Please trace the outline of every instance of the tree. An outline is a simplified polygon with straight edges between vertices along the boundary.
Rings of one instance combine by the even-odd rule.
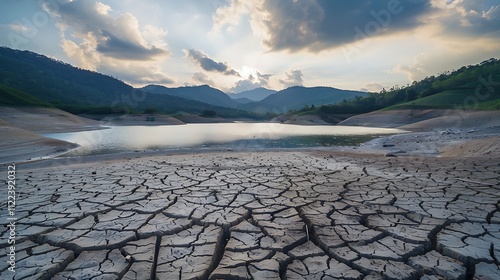
[[[417,90],[415,90],[411,88],[412,89],[407,89],[406,92],[406,97],[405,102],[409,102],[414,100],[417,99],[418,95],[416,91]]]

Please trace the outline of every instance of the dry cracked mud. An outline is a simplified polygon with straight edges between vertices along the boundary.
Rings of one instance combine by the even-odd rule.
[[[496,158],[458,159],[418,158],[410,160],[369,156],[345,156],[314,152],[269,153],[220,153],[142,158],[96,163],[80,163],[48,168],[34,168],[18,166],[18,179],[16,265],[16,275],[7,270],[6,254],[0,256],[0,279],[15,279],[500,279],[500,160]],[[6,205],[2,204],[1,248],[7,249]]]

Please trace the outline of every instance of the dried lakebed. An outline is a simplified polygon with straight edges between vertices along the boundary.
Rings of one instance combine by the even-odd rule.
[[[148,157],[87,163],[79,162],[44,168],[19,165],[17,175],[20,194],[17,203],[16,275],[10,274],[5,253],[0,258],[0,279],[83,279],[500,279],[500,182],[500,163],[497,158],[463,159],[416,158],[412,159],[337,155],[315,152],[282,152],[278,153],[221,153]],[[7,250],[8,228],[2,227],[1,249]]]

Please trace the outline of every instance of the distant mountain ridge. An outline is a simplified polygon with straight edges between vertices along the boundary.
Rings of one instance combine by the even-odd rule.
[[[234,99],[241,99],[245,98],[248,99],[252,101],[260,101],[277,92],[278,91],[268,89],[266,88],[260,87],[255,89],[244,91],[239,93],[231,94],[231,93],[227,95]]]
[[[7,87],[1,94],[0,103],[10,104],[21,103],[44,104],[62,109],[74,113],[89,113],[154,112],[173,114],[185,113],[198,114],[208,110],[215,111],[220,117],[238,117],[261,118],[267,113],[281,114],[293,110],[299,110],[308,106],[321,106],[327,104],[338,104],[347,99],[347,101],[366,96],[364,92],[344,90],[328,87],[291,87],[278,92],[263,88],[259,88],[230,96],[219,90],[206,85],[200,86],[169,88],[158,85],[150,85],[138,90],[115,78],[95,72],[78,68],[42,55],[27,51],[14,50],[9,48],[0,47],[0,85]],[[241,96],[235,100],[230,98]],[[262,100],[254,101],[265,96]]]
[[[296,110],[301,109],[306,106],[319,106],[327,104],[334,104],[342,102],[344,100],[350,100],[359,97],[367,96],[367,93],[358,91],[345,90],[329,87],[309,87],[295,86],[283,90],[271,95],[256,103],[244,104],[242,108],[256,112],[268,112],[285,113],[289,110]]]
[[[223,92],[217,89],[211,87],[207,85],[197,86],[181,87],[173,88],[169,88],[159,85],[149,85],[142,88],[142,90],[153,93],[161,94],[165,94],[169,95],[197,101],[217,106],[232,108],[237,108],[239,104],[231,99],[230,97]]]
[[[33,52],[16,50],[0,46],[0,86],[4,86],[0,92],[0,105],[17,106],[31,104],[42,104],[46,106],[53,106],[74,113],[119,113],[151,111],[161,112],[170,114],[187,113],[199,114],[206,110],[211,110],[223,117],[260,117],[255,114],[239,110],[209,104],[172,95],[167,95],[148,93],[137,89],[113,77],[75,67],[71,65]],[[214,89],[225,100],[236,103],[223,93]],[[207,90],[201,86],[199,90]]]
[[[358,97],[363,97],[367,95],[366,93],[357,91],[342,90],[329,87],[292,87],[277,92],[263,88],[259,88],[241,93],[242,95],[236,94],[236,96],[247,96],[234,99],[234,95],[226,94],[219,90],[206,85],[201,86],[187,87],[169,88],[159,85],[149,85],[140,89],[152,93],[161,94],[189,99],[217,106],[239,109],[251,112],[255,112],[264,114],[269,112],[276,113],[283,113],[289,110],[294,110],[301,109],[305,106],[319,106],[327,104],[336,104],[344,100],[348,100]],[[257,101],[254,100],[264,96],[268,96],[261,100]]]

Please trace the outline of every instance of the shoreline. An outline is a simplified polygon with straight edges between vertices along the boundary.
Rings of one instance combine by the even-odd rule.
[[[466,157],[500,155],[499,149],[495,137],[500,137],[500,121],[496,120],[497,112],[468,112],[467,115],[455,112],[447,118],[443,118],[444,111],[426,111],[422,116],[415,114],[417,123],[411,124],[405,112],[396,111],[397,116],[395,122],[387,126],[408,131],[407,133],[388,135],[381,134],[374,139],[357,146],[342,146],[281,149],[285,152],[306,150],[331,151],[358,154],[371,154],[384,155],[390,157],[418,157],[422,156],[435,157],[443,156]],[[144,117],[150,115],[138,115],[125,117],[120,123],[106,122],[101,122],[72,115],[57,109],[39,108],[5,108],[5,112],[0,113],[0,127],[3,131],[0,141],[0,149],[2,153],[0,164],[6,164],[16,160],[20,162],[30,162],[54,158],[60,158],[79,146],[75,144],[41,136],[37,133],[56,133],[99,130],[107,129],[107,125],[119,126],[126,125],[180,125],[167,116],[162,116],[165,123],[144,122]],[[197,147],[161,150],[157,151],[134,152],[133,155],[154,153],[161,154],[185,154],[203,152],[210,152],[240,150],[241,147],[204,148]],[[364,118],[370,119],[372,114],[379,117],[375,121],[389,121],[388,111],[382,111],[354,117],[340,124],[348,125],[359,124],[359,120]],[[462,124],[445,128],[441,126],[451,123]],[[270,151],[274,148],[256,149],[255,151]],[[126,157],[127,153],[118,153],[117,157]],[[466,151],[458,151],[460,147],[467,147]],[[241,151],[252,151],[254,148],[246,148]],[[393,127],[397,123],[404,124],[400,127]],[[288,123],[284,125],[299,125],[301,124]],[[470,116],[470,119],[463,119],[464,116]],[[425,119],[429,116],[437,118]],[[493,138],[487,141],[481,139]],[[471,146],[470,141],[476,144]]]
[[[500,150],[495,144],[495,139],[500,139],[500,126],[480,131],[454,130],[419,132],[412,132],[379,136],[373,139],[356,146],[305,147],[301,148],[245,148],[219,147],[209,148],[197,147],[177,148],[157,150],[141,150],[126,152],[111,153],[77,156],[64,156],[80,146],[73,143],[43,137],[50,142],[55,141],[50,146],[56,145],[60,148],[51,149],[37,153],[27,152],[23,153],[19,151],[26,149],[22,146],[18,146],[15,152],[25,158],[16,163],[21,164],[26,164],[50,160],[73,161],[82,162],[101,160],[117,160],[121,158],[159,156],[220,153],[261,152],[330,152],[342,155],[363,155],[370,156],[403,157],[480,157],[486,154],[491,155],[500,155]],[[489,143],[494,148],[482,152],[482,154],[474,154],[471,150],[457,153],[455,146],[462,147],[470,142],[474,142],[477,150],[481,150],[482,145]],[[31,143],[42,150],[46,144],[37,139]],[[11,162],[3,160],[0,165],[5,165]],[[9,147],[0,147],[3,151]]]
[[[434,143],[431,147],[438,150],[429,152],[429,149],[422,150],[418,150],[419,146],[415,146],[407,145],[408,139],[418,136],[440,136],[443,132],[412,132],[405,134],[398,134],[387,136],[382,136],[364,143],[359,146],[308,147],[304,148],[242,148],[237,150],[229,148],[187,148],[156,150],[147,150],[113,153],[98,154],[79,156],[63,156],[77,147],[52,157],[21,162],[17,164],[31,168],[48,168],[70,164],[85,164],[99,162],[115,162],[123,160],[142,159],[177,156],[224,154],[232,155],[236,154],[255,153],[283,153],[287,154],[298,153],[324,154],[335,155],[339,157],[357,157],[382,158],[398,157],[404,159],[417,159],[422,160],[444,158],[480,158],[485,156],[481,154],[468,153],[464,151],[457,153],[455,149],[459,149],[463,146],[473,142],[476,147],[480,147],[483,142],[500,143],[500,127],[497,135],[493,136],[489,135],[477,136],[472,139],[460,139],[461,141],[450,143],[448,138],[444,139],[442,143]],[[500,148],[497,146],[494,151],[485,151],[491,156],[500,156]],[[405,144],[409,151],[401,151],[401,145],[397,143]],[[384,148],[385,143],[396,143]],[[6,163],[0,163],[0,167],[6,165]]]

